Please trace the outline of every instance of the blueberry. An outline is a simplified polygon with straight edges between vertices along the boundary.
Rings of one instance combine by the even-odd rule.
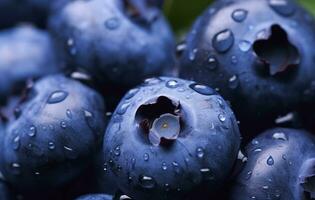
[[[88,194],[90,195],[85,195],[78,198],[75,200],[113,200],[113,196],[104,194]]]
[[[246,154],[249,156],[247,162],[238,177],[231,194],[231,199],[239,200],[240,199],[255,199],[260,200],[264,199],[277,200],[308,200],[315,197],[314,179],[315,155],[315,137],[304,131],[292,129],[277,128],[266,131],[250,142],[246,148]]]
[[[0,83],[0,100],[5,101],[8,96],[17,91],[20,91],[27,79],[38,78],[49,74],[58,72],[60,69],[60,65],[57,54],[50,36],[46,31],[39,30],[30,25],[23,25],[0,32],[0,72],[1,76]]]
[[[240,136],[236,120],[233,113],[225,101],[212,89],[204,85],[180,79],[162,77],[147,79],[141,86],[131,90],[124,97],[114,113],[105,133],[103,148],[106,166],[112,171],[121,190],[129,196],[138,200],[145,199],[179,199],[198,188],[205,188],[201,196],[214,191],[223,184],[230,172],[237,157],[240,143]]]
[[[32,22],[42,27],[46,27],[46,21],[49,14],[52,9],[56,9],[60,6],[64,4],[70,0],[13,0],[0,0],[0,28],[4,28],[12,26],[21,22]]]
[[[86,1],[81,0],[68,3],[63,9],[55,11],[51,18],[50,23],[50,28],[55,37],[56,41],[65,53],[70,70],[75,70],[87,72],[102,83],[106,82],[108,85],[132,87],[140,83],[143,79],[156,75],[161,75],[174,64],[174,57],[173,52],[175,48],[173,35],[160,9],[160,1],[142,0],[100,0]]]
[[[310,96],[310,89],[314,84],[315,76],[313,45],[315,41],[314,20],[309,13],[297,5],[294,1],[280,0],[237,0],[227,2],[219,1],[210,6],[197,20],[186,40],[186,49],[182,54],[180,62],[180,77],[195,80],[218,90],[226,100],[230,101],[237,117],[241,122],[241,132],[258,132],[274,125],[275,118],[288,113],[307,101],[314,101],[314,95]]]
[[[95,152],[100,149],[102,141],[102,136],[105,129],[105,119],[104,115],[105,111],[103,99],[99,94],[77,81],[67,78],[62,75],[52,75],[41,79],[32,87],[25,101],[20,107],[21,113],[16,120],[9,123],[1,136],[1,149],[0,168],[6,180],[19,189],[28,190],[36,190],[40,188],[49,189],[61,186],[76,177],[89,163],[92,159]]]

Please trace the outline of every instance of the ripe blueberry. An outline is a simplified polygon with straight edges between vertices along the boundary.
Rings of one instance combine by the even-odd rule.
[[[123,99],[114,113],[106,131],[103,145],[105,161],[104,165],[112,171],[121,190],[130,197],[137,199],[181,199],[190,192],[199,187],[205,187],[204,193],[213,192],[223,184],[230,172],[237,157],[240,143],[240,136],[236,120],[233,113],[225,101],[212,88],[192,82],[180,79],[162,77],[147,79],[143,85],[128,92]]]

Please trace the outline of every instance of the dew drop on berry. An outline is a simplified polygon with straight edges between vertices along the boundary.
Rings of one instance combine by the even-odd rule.
[[[17,136],[13,139],[13,148],[14,150],[18,150],[20,146],[20,138],[21,137]]]
[[[209,168],[202,168],[201,170],[200,168],[200,172],[201,174],[203,179],[207,181],[209,180],[213,180],[214,178],[213,174]]]
[[[283,16],[287,17],[293,15],[295,13],[296,7],[293,3],[287,0],[269,0],[269,5],[274,11]]]
[[[19,163],[12,163],[11,165],[11,169],[13,174],[18,175],[22,172],[20,171],[21,169],[20,170],[21,167]]]
[[[269,156],[267,160],[267,164],[270,166],[272,166],[274,164],[274,160],[272,156]]]
[[[170,80],[166,82],[166,87],[171,88],[177,88],[179,84],[178,85],[178,81],[174,80]]]
[[[145,153],[143,156],[144,161],[148,161],[149,159],[149,154]]]
[[[163,171],[167,170],[167,165],[164,161],[162,164],[162,170],[165,170]]]
[[[225,122],[226,121],[226,117],[224,113],[220,113],[218,116],[218,118],[220,121],[221,122]]]
[[[239,45],[239,49],[243,52],[246,52],[250,50],[251,46],[251,43],[249,41],[243,40],[241,42],[240,40],[238,47]]]
[[[203,148],[199,147],[196,149],[196,156],[199,158],[203,158],[204,154],[204,152]]]
[[[229,81],[228,85],[230,89],[236,89],[239,85],[239,80],[237,76],[235,75],[233,76],[229,79]]]
[[[152,177],[148,176],[140,176],[139,178],[139,182],[142,188],[147,189],[151,189],[155,188],[156,184],[155,180]]]
[[[62,102],[63,101],[67,98],[68,94],[67,92],[63,91],[56,91],[52,93],[48,99],[47,103],[49,104],[53,104]]]
[[[128,100],[135,96],[139,91],[139,88],[134,88],[136,89],[132,89],[126,94],[125,99]]]
[[[207,68],[211,70],[215,70],[218,66],[218,62],[215,56],[210,56],[208,59],[208,63]]]
[[[114,30],[118,28],[119,28],[120,24],[120,22],[118,18],[114,17],[112,18],[111,18],[105,21],[105,27],[110,30]]]
[[[122,104],[117,110],[117,114],[121,115],[125,114],[128,109],[130,105],[129,103],[124,103],[126,104]]]
[[[65,121],[61,121],[60,123],[60,127],[64,129],[68,126],[67,125]]]
[[[54,142],[50,142],[48,143],[48,147],[50,150],[54,150],[55,149],[55,145]]]
[[[28,134],[30,137],[34,137],[36,134],[37,130],[35,126],[31,126],[29,129]]]
[[[121,153],[120,146],[117,146],[114,151],[115,156],[120,156]]]
[[[212,41],[213,48],[219,52],[219,53],[223,53],[228,51],[233,45],[234,43],[234,36],[231,30],[227,29],[224,30],[220,32],[215,35]]]
[[[72,119],[72,114],[71,110],[67,109],[66,112],[67,117],[71,119]]]
[[[198,51],[198,49],[193,49],[189,54],[189,59],[190,61],[194,61],[196,59],[196,55]]]
[[[237,9],[233,11],[232,15],[232,19],[236,22],[243,22],[246,18],[248,13],[249,12],[243,9]]]
[[[285,133],[281,132],[277,132],[275,133],[274,133],[272,137],[277,140],[281,140],[286,141],[288,140]]]
[[[204,95],[213,95],[217,93],[211,88],[205,85],[199,84],[193,83],[195,84],[191,84],[189,87],[198,93]]]

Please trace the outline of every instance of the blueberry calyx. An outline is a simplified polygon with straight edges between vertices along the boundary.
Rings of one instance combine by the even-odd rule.
[[[160,1],[146,0],[142,1],[136,0],[123,0],[123,2],[126,14],[133,20],[142,24],[148,25],[152,23],[157,20],[160,14],[160,9],[163,5],[163,1],[159,0]]]
[[[254,50],[256,54],[264,65],[266,67],[265,70],[268,69],[271,76],[276,76],[274,75],[280,74],[291,71],[297,67],[300,63],[300,55],[297,48],[288,40],[288,36],[285,30],[281,26],[276,24],[271,26],[270,34],[265,35],[266,38],[261,38],[255,41],[253,45]]]
[[[162,139],[169,140],[175,140],[178,138],[180,130],[180,123],[179,116],[173,115],[168,113],[162,115],[157,119],[154,121],[149,133],[149,139],[151,143],[155,146],[158,146],[161,142]]]
[[[305,199],[315,199],[315,158],[313,158],[304,162],[304,163],[302,166],[299,178],[299,183],[303,192],[303,194],[301,194],[305,196]]]
[[[164,96],[160,96],[152,100],[147,103],[140,106],[136,114],[136,120],[139,125],[141,132],[148,136],[148,140],[152,145],[156,146],[169,144],[178,138],[180,135],[183,123],[181,113],[181,108],[180,103],[172,100]]]

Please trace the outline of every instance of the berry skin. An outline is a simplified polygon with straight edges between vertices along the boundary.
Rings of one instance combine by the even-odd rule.
[[[310,14],[300,7],[293,1],[282,0],[278,1],[270,0],[238,0],[227,3],[218,1],[199,17],[187,39],[186,48],[181,57],[180,66],[180,77],[197,81],[217,89],[223,97],[231,102],[232,107],[241,123],[241,130],[243,134],[250,132],[255,133],[274,125],[274,120],[280,115],[285,115],[304,103],[315,99],[313,94],[315,75],[313,45],[315,41],[314,21]]]
[[[52,188],[61,186],[76,177],[89,163],[92,159],[95,152],[100,149],[103,134],[105,130],[105,119],[104,115],[105,111],[103,99],[99,94],[77,81],[67,78],[62,75],[52,75],[39,80],[31,89],[26,100],[20,107],[20,113],[15,121],[9,123],[6,128],[2,136],[0,148],[1,152],[0,165],[1,170],[6,180],[16,187],[23,190],[28,190]]]
[[[247,162],[238,177],[231,193],[231,199],[235,200],[244,199],[252,199],[263,200],[267,199],[274,200],[308,200],[315,197],[314,179],[315,153],[315,137],[304,131],[292,129],[277,128],[266,131],[253,140],[246,148],[246,154],[249,156]]]
[[[105,160],[104,166],[108,167],[113,173],[120,189],[130,197],[138,200],[147,199],[181,199],[196,188],[204,188],[202,196],[206,197],[204,193],[213,192],[223,184],[230,172],[237,157],[240,143],[240,136],[236,121],[233,113],[225,101],[213,90],[209,87],[180,79],[163,77],[147,79],[143,85],[128,92],[123,99],[114,113],[105,133],[103,148]]]
[[[60,64],[58,61],[58,57],[50,36],[47,32],[37,29],[30,25],[22,25],[17,27],[0,32],[0,72],[1,76],[0,83],[0,101],[5,101],[7,97],[18,91],[23,87],[27,79],[38,78],[49,74],[58,72],[60,69]]]
[[[148,0],[98,0],[88,1],[78,0],[67,4],[63,9],[56,11],[51,18],[50,23],[50,28],[54,35],[58,44],[65,53],[70,69],[87,72],[99,81],[111,85],[133,87],[141,82],[146,78],[162,74],[171,67],[173,67],[175,43],[171,30],[160,9],[160,3]]]
[[[104,194],[88,194],[90,195],[85,195],[78,198],[75,200],[113,200],[113,196]]]

